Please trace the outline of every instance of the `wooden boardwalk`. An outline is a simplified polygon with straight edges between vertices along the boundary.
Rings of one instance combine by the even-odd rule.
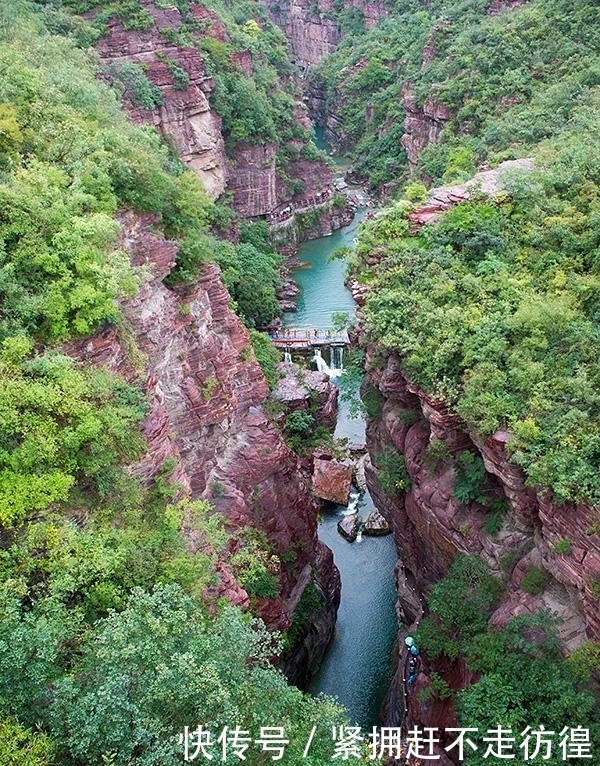
[[[270,334],[271,340],[277,348],[284,350],[309,350],[326,346],[346,346],[349,342],[348,333],[345,331],[323,330],[316,328],[286,328]]]

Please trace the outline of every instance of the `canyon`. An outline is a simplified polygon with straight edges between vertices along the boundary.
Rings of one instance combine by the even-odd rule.
[[[122,242],[136,265],[147,265],[153,274],[135,298],[123,305],[129,331],[143,357],[136,367],[118,330],[110,329],[70,348],[74,356],[100,363],[133,379],[141,374],[152,406],[143,426],[149,453],[133,470],[147,482],[172,457],[177,461],[170,478],[191,496],[205,498],[224,514],[233,533],[249,525],[264,530],[279,557],[294,550],[292,566],[279,566],[280,599],[257,599],[256,610],[271,629],[287,629],[304,590],[312,582],[320,596],[321,610],[303,639],[303,649],[285,666],[291,680],[305,687],[333,632],[340,582],[330,553],[316,538],[317,509],[305,471],[264,413],[267,386],[251,350],[247,332],[228,307],[229,299],[215,268],[207,265],[196,288],[185,294],[166,288],[162,281],[173,265],[176,247],[152,232],[152,220],[129,216],[123,219]],[[561,509],[525,484],[522,472],[512,464],[505,447],[509,434],[500,431],[482,442],[460,418],[409,381],[397,356],[381,357],[376,348],[368,348],[368,386],[380,393],[383,407],[368,427],[367,483],[377,506],[393,528],[400,557],[398,569],[399,613],[407,627],[417,623],[423,609],[420,594],[446,573],[457,552],[478,553],[507,584],[504,599],[491,619],[499,627],[516,615],[547,608],[560,616],[559,635],[566,651],[577,647],[584,637],[600,638],[600,607],[590,584],[600,579],[600,554],[594,509],[581,505]],[[301,192],[292,193],[278,173],[275,143],[226,147],[219,117],[209,104],[214,84],[198,51],[172,44],[156,31],[165,26],[175,29],[182,22],[175,9],[159,9],[146,0],[142,3],[155,19],[153,31],[127,33],[116,19],[110,20],[108,36],[97,44],[103,62],[130,61],[143,64],[150,80],[162,92],[162,104],[151,111],[127,104],[135,121],[151,123],[172,142],[186,164],[197,172],[212,198],[228,192],[240,218],[262,218],[276,225],[295,208],[324,213],[309,236],[332,230],[331,171],[322,161],[294,160],[285,173],[305,183]],[[328,0],[282,0],[267,3],[272,18],[287,35],[301,75],[336,49],[343,33],[333,17],[339,6]],[[508,502],[501,533],[494,538],[484,531],[485,511],[478,503],[461,504],[454,495],[454,457],[466,452],[482,457],[490,492]],[[406,115],[401,143],[412,168],[425,147],[436,142],[453,113],[430,96],[419,106],[406,82],[400,96]],[[381,484],[376,456],[390,449],[404,456],[411,483],[410,492],[390,494]],[[408,714],[409,725],[457,726],[455,713],[450,703],[419,704],[413,694]],[[325,110],[322,95],[313,91],[306,96],[312,115],[324,122],[327,138],[338,151],[346,148],[336,104]],[[444,200],[432,199],[411,215],[416,229],[465,195],[456,189]],[[386,3],[354,0],[343,5],[360,13],[367,26],[376,24],[387,15]],[[234,603],[247,607],[250,600],[223,562],[221,592]],[[385,722],[394,726],[404,713],[398,676],[385,705]],[[549,578],[541,594],[531,595],[519,586],[532,567],[545,572]],[[446,443],[451,458],[432,468],[424,456],[432,439]],[[207,23],[210,35],[223,42],[228,34],[215,17],[199,5],[193,11]],[[463,688],[475,678],[461,663],[446,671],[453,688]],[[183,69],[190,79],[186,88],[177,89],[165,57]],[[252,55],[244,51],[231,60],[233,65],[247,74],[252,71]],[[568,538],[573,546],[570,555],[557,553],[555,544]],[[331,411],[332,392],[320,381],[322,402]],[[490,3],[490,14],[522,3]],[[436,43],[433,37],[422,52],[426,64]],[[309,126],[308,113],[299,103],[298,119]],[[425,666],[416,690],[426,686],[429,667]]]

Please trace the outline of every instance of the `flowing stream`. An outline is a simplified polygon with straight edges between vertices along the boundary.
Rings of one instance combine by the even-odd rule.
[[[351,722],[362,726],[364,731],[379,723],[379,710],[390,676],[393,647],[397,632],[393,570],[397,557],[392,537],[363,537],[350,544],[337,533],[337,522],[349,509],[344,506],[337,506],[323,513],[319,528],[319,538],[332,549],[342,580],[342,593],[335,635],[312,687],[313,694],[323,693],[336,697],[348,710]],[[304,243],[300,249],[299,257],[304,266],[293,275],[301,288],[297,303],[299,311],[287,313],[283,318],[288,327],[330,328],[332,312],[346,312],[352,317],[356,305],[344,284],[345,264],[339,260],[328,261],[330,254],[343,245],[351,245],[365,210],[359,211],[353,223],[327,237]],[[335,437],[347,437],[353,443],[364,443],[364,420],[350,418],[347,403],[340,401]],[[374,507],[368,492],[361,501],[355,496],[351,503],[359,502],[358,511],[364,519]]]

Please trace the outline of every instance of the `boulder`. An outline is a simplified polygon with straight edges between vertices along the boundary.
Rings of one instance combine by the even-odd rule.
[[[376,536],[383,536],[391,533],[391,529],[389,524],[387,521],[379,511],[375,509],[369,515],[363,525],[363,532],[365,535]]]
[[[337,403],[338,389],[329,379],[326,374],[316,371],[308,371],[297,365],[283,362],[276,367],[279,378],[271,397],[282,404],[287,413],[299,410],[315,410],[316,425],[331,428],[335,426],[337,414]]]
[[[312,481],[313,494],[322,499],[330,501],[337,504],[346,505],[348,504],[350,490],[352,479],[352,467],[334,460],[326,460],[316,458],[314,461]]]
[[[351,514],[343,517],[338,523],[337,528],[339,533],[350,542],[353,542],[357,537],[360,525],[358,514]]]

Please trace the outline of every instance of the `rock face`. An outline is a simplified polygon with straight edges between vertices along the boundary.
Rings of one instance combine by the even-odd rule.
[[[333,53],[342,36],[336,17],[339,12],[333,0],[268,0],[265,3],[274,21],[284,32],[291,44],[296,63],[302,68],[307,68],[316,64],[324,57]],[[388,15],[389,11],[385,0],[345,0],[344,9],[355,9],[361,14],[365,28],[371,28]]]
[[[348,503],[352,479],[352,467],[339,462],[335,460],[330,460],[319,458],[315,458],[313,462],[313,469],[312,486],[313,492],[318,498],[342,505],[347,505]]]
[[[338,522],[337,527],[338,532],[347,540],[350,542],[354,542],[357,538],[360,525],[358,514],[353,514],[345,516]]]
[[[399,359],[393,357],[371,374],[370,382],[378,388],[385,400],[380,416],[367,427],[367,444],[371,455],[392,448],[403,454],[412,485],[408,494],[391,496],[383,489],[370,462],[365,463],[367,484],[377,506],[392,526],[403,564],[417,591],[422,591],[446,573],[457,552],[480,554],[496,574],[504,576],[507,583],[502,603],[491,619],[491,625],[503,626],[515,615],[548,609],[560,616],[559,635],[566,650],[575,649],[586,636],[598,640],[600,636],[600,603],[593,593],[594,583],[600,582],[600,537],[595,529],[593,510],[583,506],[559,507],[525,486],[522,471],[511,463],[506,451],[507,433],[498,432],[484,442],[478,441],[462,421],[439,401],[433,400],[404,376]],[[485,529],[486,510],[475,502],[466,505],[459,502],[454,495],[455,468],[451,459],[432,467],[425,452],[433,439],[445,441],[450,455],[457,455],[464,450],[475,451],[485,462],[487,488],[507,500],[508,508],[500,533],[494,538]],[[539,595],[531,595],[520,587],[524,576],[533,566],[547,572],[547,585]],[[440,726],[430,716],[431,712],[415,703],[411,720],[421,725]],[[471,681],[455,668],[448,671],[459,689]],[[434,714],[449,727],[454,713],[440,709]],[[554,546],[561,540],[571,541],[570,553],[558,554]],[[410,598],[406,606],[400,591],[401,608],[413,614]],[[396,690],[396,703],[390,703],[390,717],[399,698]],[[414,423],[407,423],[406,412],[411,412]]]
[[[338,389],[329,379],[326,374],[315,371],[308,371],[293,363],[282,363],[277,367],[280,377],[271,395],[272,399],[281,403],[284,407],[286,412],[304,411],[315,408],[316,413],[316,424],[328,427],[334,427],[336,422]]]
[[[105,365],[131,379],[141,380],[152,406],[142,426],[149,452],[132,470],[148,485],[167,459],[175,459],[176,466],[168,478],[181,486],[181,494],[194,498],[206,498],[225,518],[234,541],[237,531],[252,525],[264,531],[277,554],[286,553],[287,563],[279,569],[280,599],[256,599],[256,608],[271,628],[286,629],[291,624],[291,613],[308,582],[314,582],[323,604],[320,638],[324,640],[335,617],[339,595],[333,564],[316,537],[317,512],[308,481],[303,480],[296,455],[285,446],[276,428],[268,421],[262,406],[267,394],[266,381],[252,353],[247,331],[229,308],[229,297],[214,266],[207,266],[197,286],[185,298],[164,286],[161,281],[175,262],[176,246],[151,231],[153,217],[128,214],[122,218],[122,246],[130,252],[134,264],[150,267],[153,276],[143,284],[137,296],[123,305],[128,338],[112,327],[87,340],[72,344],[67,350],[75,357]],[[220,593],[243,606],[249,597],[236,583],[223,561]],[[305,583],[304,571],[314,572]]]
[[[519,614],[532,614],[541,609],[552,611],[559,617],[558,633],[565,652],[575,649],[585,638],[600,639],[600,602],[597,596],[600,579],[600,537],[596,510],[583,505],[558,507],[546,493],[526,487],[522,470],[511,462],[507,449],[510,433],[501,430],[482,441],[442,401],[431,398],[405,375],[400,358],[390,355],[382,363],[374,348],[367,355],[368,384],[376,388],[384,399],[380,414],[367,425],[367,445],[371,455],[391,450],[402,454],[412,483],[408,494],[391,494],[383,488],[369,458],[364,461],[367,484],[375,502],[392,527],[400,556],[398,571],[399,615],[402,622],[413,627],[418,625],[421,612],[417,598],[428,586],[446,574],[457,553],[479,554],[505,583],[503,599],[489,623],[500,627]],[[455,711],[446,703],[423,704],[417,693],[433,669],[457,690],[474,681],[463,665],[429,668],[426,663],[411,695],[407,711],[399,670],[384,706],[384,719],[392,726],[406,713],[409,726],[456,727]],[[413,230],[419,229],[452,205],[467,199],[475,189],[493,195],[501,189],[503,172],[533,168],[533,161],[525,158],[479,174],[465,185],[433,189],[426,204],[409,215]],[[500,532],[494,537],[486,531],[486,509],[477,502],[462,503],[455,497],[456,457],[465,451],[480,456],[485,468],[484,487],[489,496],[504,500],[507,506]],[[536,596],[521,587],[525,576],[535,568],[545,573],[546,582]],[[433,459],[430,444],[444,445],[441,458]],[[399,657],[400,669],[405,658]]]
[[[433,400],[406,379],[398,359],[390,356],[385,367],[372,376],[385,400],[380,418],[369,424],[367,435],[370,452],[379,452],[388,446],[402,453],[413,484],[406,497],[391,497],[382,490],[375,471],[367,463],[366,472],[368,485],[380,508],[391,523],[400,547],[403,562],[414,575],[418,586],[423,588],[445,573],[457,552],[479,553],[498,574],[510,574],[505,602],[494,621],[543,606],[564,605],[556,608],[566,617],[562,630],[563,643],[570,649],[587,634],[591,637],[600,637],[600,604],[589,588],[600,575],[600,536],[595,532],[593,510],[584,506],[560,507],[525,486],[522,471],[511,463],[505,447],[509,434],[499,431],[483,442],[470,433],[466,425],[441,402]],[[444,441],[451,456],[468,450],[480,455],[486,468],[488,487],[507,500],[509,509],[499,534],[494,538],[484,530],[486,510],[476,503],[464,505],[455,498],[453,491],[455,476],[453,461],[447,460],[432,467],[424,455],[432,439]],[[544,593],[534,599],[519,589],[523,573],[533,566],[543,568],[553,580]],[[570,540],[569,554],[557,554],[553,548],[559,540]],[[418,419],[410,425],[400,422],[408,410]]]
[[[446,106],[436,102],[434,96],[429,94],[422,105],[418,105],[412,94],[411,83],[407,82],[403,87],[401,93],[401,102],[406,110],[406,116],[404,124],[404,133],[400,141],[406,152],[410,169],[414,170],[420,155],[425,147],[437,143],[445,123],[454,117],[454,112]]]
[[[332,229],[342,225],[335,219],[339,212],[332,208],[333,190],[331,172],[324,161],[302,158],[303,142],[296,139],[290,141],[284,167],[279,166],[276,142],[238,143],[227,149],[221,129],[221,119],[210,104],[215,82],[207,73],[205,63],[197,48],[186,47],[170,42],[183,24],[182,15],[176,7],[160,8],[151,0],[139,0],[154,21],[154,27],[143,31],[126,31],[116,16],[108,19],[108,34],[97,43],[97,50],[103,62],[105,80],[119,80],[118,71],[124,65],[139,64],[150,83],[158,89],[161,104],[140,106],[133,88],[121,85],[124,105],[135,121],[151,124],[174,145],[183,161],[199,175],[207,192],[215,199],[227,191],[232,193],[232,205],[241,218],[265,217],[272,225],[293,220],[297,211],[318,209]],[[205,28],[202,34],[224,43],[229,42],[226,29],[214,12],[192,3],[189,11]],[[252,77],[254,64],[250,51],[234,51],[230,56],[231,65],[248,77]],[[295,107],[297,122],[310,131],[311,127],[305,106],[300,100]],[[323,224],[323,231],[316,234],[326,233],[327,226]],[[279,83],[282,89],[290,84]],[[303,188],[298,191],[298,180]]]
[[[507,160],[494,169],[478,172],[469,180],[462,184],[434,188],[430,190],[427,202],[409,213],[408,218],[411,224],[411,229],[415,234],[420,227],[437,219],[441,213],[447,210],[454,205],[468,201],[473,194],[482,193],[493,197],[502,191],[504,176],[514,171],[531,171],[534,167],[534,160],[530,158],[522,158],[514,160]]]
[[[391,533],[391,528],[388,522],[378,510],[374,510],[368,516],[363,525],[363,533],[368,536],[384,536]]]
[[[153,17],[156,27],[148,31],[126,31],[115,16],[108,21],[108,34],[97,43],[97,49],[103,61],[115,67],[130,62],[143,66],[148,79],[161,90],[163,104],[154,109],[145,109],[135,104],[127,89],[122,96],[134,121],[151,123],[166,137],[172,140],[184,162],[198,173],[208,193],[215,199],[224,191],[230,170],[221,132],[221,120],[210,107],[209,98],[215,82],[207,75],[204,62],[196,49],[186,48],[170,43],[160,34],[159,29],[166,28],[177,31],[182,23],[181,15],[176,8],[162,10],[155,7],[153,3],[143,0],[144,7]],[[176,87],[172,71],[166,62],[177,65],[188,76],[187,87]]]
[[[323,58],[334,51],[340,39],[340,34],[336,19],[329,15],[335,10],[333,0],[319,0],[315,3],[310,0],[267,0],[266,5],[269,10],[274,22],[280,27],[290,42],[296,63],[302,67],[308,67],[317,63]]]

